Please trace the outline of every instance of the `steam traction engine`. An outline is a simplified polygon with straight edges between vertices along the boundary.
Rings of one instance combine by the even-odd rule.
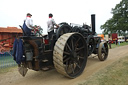
[[[41,70],[44,68],[54,68],[60,73],[70,78],[74,78],[80,75],[83,71],[86,65],[87,59],[91,54],[97,54],[100,61],[105,61],[108,55],[108,46],[106,42],[101,42],[101,38],[97,36],[95,36],[95,14],[91,15],[92,27],[92,29],[91,27],[87,25],[79,26],[73,24],[61,23],[59,24],[59,28],[57,29],[55,34],[53,34],[52,39],[48,39],[48,37],[47,35],[38,37],[36,36],[23,36],[19,38],[22,39],[23,43],[24,52],[23,55],[25,59],[25,61],[22,61],[20,65],[19,63],[19,71],[24,77],[26,73],[28,68],[37,71]],[[93,30],[91,32],[90,28],[91,29]],[[24,30],[23,31],[25,34]]]

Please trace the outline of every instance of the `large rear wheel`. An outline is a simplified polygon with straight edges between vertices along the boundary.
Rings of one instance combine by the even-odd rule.
[[[54,48],[53,55],[53,59],[54,65],[57,71],[62,74],[68,77],[73,78],[74,78],[80,75],[83,71],[86,65],[87,59],[87,45],[82,35],[78,33],[68,33],[63,35],[57,40],[57,41]]]

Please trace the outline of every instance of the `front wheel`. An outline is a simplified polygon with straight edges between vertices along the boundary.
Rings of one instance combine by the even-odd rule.
[[[107,43],[105,42],[101,42],[98,48],[98,57],[100,61],[103,61],[107,59],[109,50],[108,47]]]

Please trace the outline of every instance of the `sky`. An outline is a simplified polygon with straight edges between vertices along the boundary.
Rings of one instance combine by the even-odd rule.
[[[62,22],[73,23],[83,25],[81,24],[85,23],[88,25],[92,24],[91,23],[91,14],[95,14],[96,16],[96,32],[98,33],[102,33],[102,31],[100,28],[100,26],[104,24],[106,21],[112,17],[111,10],[113,8],[122,0],[0,0],[0,27],[18,27],[19,29],[19,25],[23,25],[23,21],[25,20],[27,12],[32,14],[33,24],[41,26],[43,29],[43,33],[46,34],[47,32],[47,26],[48,14],[51,13],[53,14],[53,17],[56,23],[58,24]]]

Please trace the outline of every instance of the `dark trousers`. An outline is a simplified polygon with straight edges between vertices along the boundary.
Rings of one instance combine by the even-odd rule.
[[[53,33],[54,35],[54,30],[49,32],[48,33],[49,40],[53,39],[52,38]]]
[[[31,34],[31,29],[29,29],[25,23],[24,21],[23,27],[22,31],[23,29],[23,35],[26,36],[30,36]]]
[[[111,43],[109,43],[109,47],[111,50]]]

